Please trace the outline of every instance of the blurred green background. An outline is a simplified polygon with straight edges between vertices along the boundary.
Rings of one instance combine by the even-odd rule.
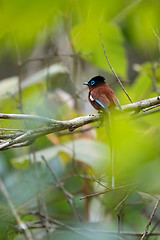
[[[88,89],[81,84],[98,74],[104,75],[108,84],[114,89],[122,105],[130,102],[113,76],[106,60],[100,38],[101,35],[111,65],[122,81],[131,98],[134,102],[160,95],[160,0],[61,0],[57,1],[45,0],[28,1],[24,0],[0,0],[0,105],[2,113],[23,113],[44,116],[60,120],[67,120],[87,114],[96,113],[87,100]],[[106,142],[105,127],[95,128],[97,124],[89,125],[82,128],[82,132],[70,134],[56,133],[37,139],[35,143],[28,147],[4,151],[0,152],[0,175],[21,218],[32,227],[33,239],[77,239],[118,239],[114,236],[108,235],[101,230],[118,232],[117,213],[121,220],[121,231],[143,232],[160,192],[159,188],[160,176],[159,172],[160,166],[160,111],[156,113],[133,119],[126,113],[114,117],[113,128],[114,152],[116,160],[116,189],[85,200],[80,200],[80,197],[109,189],[111,185],[111,167],[109,151],[109,146]],[[17,231],[16,224],[9,207],[2,193],[0,193],[0,239],[23,239],[22,234]],[[5,120],[1,122],[1,128],[12,128],[32,129],[40,127],[39,123]],[[42,224],[42,218],[32,213],[37,211],[63,223],[63,229],[56,230],[50,222],[49,230],[46,226],[41,228],[38,224]],[[67,201],[52,175],[45,165],[42,156],[46,159],[54,172],[62,182],[65,188],[73,197],[69,205]],[[157,209],[153,224],[160,221]],[[9,133],[1,129],[1,136]],[[80,217],[75,214],[73,210],[78,209]],[[68,225],[74,229],[66,230]],[[134,239],[129,235],[126,239]],[[158,223],[156,231],[160,230]],[[91,128],[87,132],[86,128]]]

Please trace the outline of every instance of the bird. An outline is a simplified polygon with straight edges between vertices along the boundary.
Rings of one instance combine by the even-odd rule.
[[[93,107],[97,110],[101,110],[107,113],[109,113],[109,110],[114,107],[116,106],[120,109],[122,109],[119,101],[114,92],[105,81],[105,79],[103,76],[100,75],[93,77],[90,81],[82,83],[84,84],[82,85],[87,85],[89,89],[88,98],[89,101]]]
[[[83,84],[88,86],[89,89],[88,98],[89,101],[94,108],[99,111],[102,110],[103,114],[104,113],[106,129],[106,133],[108,133],[108,136],[110,148],[110,154],[112,169],[112,187],[114,190],[115,186],[115,166],[113,154],[113,143],[112,138],[111,123],[110,112],[112,112],[112,110],[116,105],[121,111],[122,109],[120,103],[114,92],[105,81],[105,79],[103,76],[99,75],[92,78],[92,79],[87,82],[84,82]]]

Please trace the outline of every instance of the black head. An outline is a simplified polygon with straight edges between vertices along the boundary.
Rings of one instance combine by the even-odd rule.
[[[84,85],[93,86],[93,87],[103,83],[105,83],[105,78],[104,77],[99,75],[100,76],[96,76],[92,78],[89,82],[85,82],[83,83]]]

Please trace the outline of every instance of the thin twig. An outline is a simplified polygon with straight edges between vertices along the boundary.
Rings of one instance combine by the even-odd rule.
[[[148,111],[141,114],[138,114],[137,116],[137,114],[131,117],[134,119],[144,117],[148,115],[149,115],[160,112],[160,109],[157,109],[155,110],[150,111],[152,110],[149,111],[148,109]]]
[[[98,196],[102,194],[106,194],[104,193],[108,192],[112,190],[105,190],[106,191],[102,191],[94,193],[87,195],[84,196],[79,199],[82,200],[89,198]],[[111,189],[113,190],[115,189]]]
[[[1,131],[8,131],[12,132],[16,131],[21,132],[25,132],[27,130],[21,129],[16,129],[4,128],[0,128]]]
[[[153,227],[150,232],[150,234],[153,233],[153,232],[155,229],[160,223],[160,219],[159,218]],[[146,240],[150,237],[148,235],[146,238]]]
[[[98,180],[94,178],[92,174],[90,174],[93,181],[97,183],[101,186],[105,188],[106,189],[111,190],[111,189],[103,184]]]
[[[41,187],[41,179],[39,174],[38,165],[36,157],[36,155],[33,144],[31,146],[31,152],[33,156],[34,163],[35,177],[37,181],[37,196],[36,196],[39,213],[41,210],[41,206],[44,212],[45,220],[45,224],[47,236],[48,240],[49,238],[48,229],[47,212],[44,200],[43,193]],[[43,223],[42,218],[40,218],[40,219],[43,225]]]
[[[138,6],[137,5],[143,0],[139,0],[131,2],[131,5],[130,2],[128,2],[129,4],[119,12],[118,13],[117,15],[112,18],[114,19],[111,19],[111,22],[115,23],[119,23],[121,21],[125,18],[126,18],[127,15],[132,11],[133,11],[134,8]]]
[[[160,36],[155,32],[153,28],[152,29],[152,30],[158,41],[158,45],[159,53],[160,55]]]
[[[99,35],[100,33],[100,38],[104,53],[110,68],[116,79],[125,93],[127,96],[130,102],[133,103],[133,102],[130,97],[126,90],[125,89],[121,81],[116,73],[111,65],[106,52],[103,42],[102,37],[100,32]]]
[[[19,100],[19,104],[18,108],[19,108],[21,113],[23,113],[23,109],[22,98],[22,94],[21,79],[22,81],[21,76],[21,56],[20,49],[19,49],[15,33],[12,30],[11,33],[14,41],[16,53],[17,55],[17,67],[18,83],[18,88]]]
[[[3,118],[1,121],[1,134],[3,135],[4,134],[3,125]],[[1,109],[1,114],[2,112],[2,107]]]
[[[13,139],[21,135],[23,133],[21,132],[16,132],[18,133],[8,134],[0,135],[0,139]]]
[[[36,158],[36,154],[34,148],[33,144],[32,146],[31,144],[30,151],[33,157],[34,169],[35,177],[37,185],[37,193],[36,198],[39,212],[40,210],[41,212],[41,185],[39,173],[37,160]]]
[[[109,189],[107,189],[103,191],[101,191],[87,195],[84,196],[79,199],[81,200],[93,197],[100,196],[98,195],[104,194],[111,191],[115,191],[115,190],[128,187],[128,185],[124,186],[121,186]]]
[[[79,229],[77,228],[72,227],[66,224],[55,219],[51,218],[48,216],[47,215],[47,219],[49,223],[53,223],[55,225],[60,227],[65,228],[74,232],[78,233],[79,231]],[[34,212],[32,211],[25,214],[26,215],[33,215],[38,216],[44,218],[45,218],[44,214],[38,212]]]
[[[48,216],[47,207],[45,201],[44,192],[41,192],[42,204],[42,205],[44,216],[45,225],[47,234],[47,240],[50,240],[49,233],[49,225]]]
[[[47,218],[49,223],[59,227],[60,228],[67,229],[79,234],[81,234],[85,232],[87,233],[96,234],[104,234],[118,237],[118,233],[116,231],[112,231],[93,229],[82,228],[72,227],[64,223],[52,218],[48,217]],[[141,237],[143,233],[137,232],[130,232],[120,231],[119,235],[122,236],[128,236]],[[25,216],[28,215],[34,215],[40,217],[45,218],[45,217],[42,213],[31,211],[26,213]],[[156,232],[154,233],[147,233],[146,236],[160,236],[160,232]],[[31,223],[31,227],[32,229],[32,225]]]
[[[23,109],[22,96],[22,92],[21,81],[22,83],[21,74],[22,76],[21,71],[21,63],[17,63],[17,69],[18,75],[17,73],[18,77],[18,86],[19,100],[19,104],[18,108],[19,108],[21,113],[23,113]]]
[[[31,62],[38,61],[42,61],[42,62],[51,58],[55,56],[72,57],[71,58],[75,56],[73,55],[77,55],[77,53],[75,54],[65,54],[54,52],[54,53],[44,56],[36,58],[27,59],[22,62],[21,65],[22,66],[23,66]],[[82,55],[81,52],[80,55]]]
[[[58,186],[61,190],[64,195],[64,196],[69,204],[75,216],[78,221],[81,221],[81,218],[78,210],[75,203],[73,195],[68,192],[64,187],[62,183],[52,169],[44,157],[43,155],[42,158],[42,159],[46,165],[49,170],[56,181]]]
[[[118,221],[118,237],[120,234],[121,221],[121,220],[119,212],[117,215]]]
[[[26,240],[32,240],[32,237],[30,232],[27,226],[21,219],[16,210],[16,209],[13,204],[11,200],[8,192],[1,178],[0,179],[0,188],[3,194],[7,201],[13,215],[16,220],[19,227],[19,231],[22,231],[24,233]]]
[[[159,205],[160,201],[160,200],[158,200],[155,205],[153,210],[148,221],[147,225],[143,234],[140,240],[143,240],[146,236],[148,232],[148,231],[150,224],[151,226],[152,220]]]
[[[72,138],[72,164],[74,172],[78,175],[79,175],[79,173],[76,165],[75,152],[75,147],[73,134],[72,136],[71,134]]]
[[[27,120],[39,122],[45,123],[47,124],[56,122],[54,121],[56,120],[52,120],[52,119],[40,116],[31,115],[21,114],[8,114],[0,113],[0,119],[5,119],[20,120]]]
[[[146,112],[158,107],[160,107],[160,104],[157,104],[157,105],[144,109],[143,112]]]
[[[158,64],[157,62],[156,67],[153,63],[152,66],[152,87],[153,91],[155,91],[159,96],[160,92],[158,88],[157,89],[156,80],[156,70],[159,66],[159,62]]]
[[[129,196],[134,189],[133,187],[129,192],[121,201],[115,208],[115,211],[120,207]]]

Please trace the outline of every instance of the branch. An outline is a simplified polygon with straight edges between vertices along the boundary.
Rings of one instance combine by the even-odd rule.
[[[31,144],[35,139],[48,134],[61,131],[68,129],[69,131],[73,131],[77,128],[87,124],[90,123],[95,122],[101,119],[102,116],[100,114],[96,114],[82,117],[79,117],[71,120],[65,121],[59,121],[38,116],[25,115],[21,114],[10,114],[0,114],[0,118],[9,119],[19,120],[20,119],[26,119],[36,121],[36,120],[45,122],[45,119],[47,123],[50,122],[49,126],[47,126],[31,130],[26,130],[26,132],[20,132],[19,136],[16,137],[17,132],[14,137],[13,133],[11,140],[4,142],[3,141],[0,145],[0,151],[10,149],[8,148],[13,148],[27,146]],[[2,135],[2,138],[4,138],[4,135]],[[8,137],[9,139],[9,134]]]
[[[68,225],[62,222],[47,216],[47,219],[50,224],[50,229],[51,229],[55,230],[55,226],[58,228],[66,229],[76,233],[77,234],[83,234],[82,237],[84,237],[84,232],[92,234],[96,234],[98,236],[97,234],[106,234],[107,238],[109,234],[111,236],[117,237],[118,234],[117,231],[109,231],[101,229],[100,231],[100,229],[80,228]],[[124,236],[136,237],[140,237],[144,234],[140,232],[128,232],[120,231],[119,235],[123,237]],[[31,222],[27,223],[29,229],[36,228],[34,229],[39,229],[43,227],[45,227],[45,222],[43,222],[43,226],[37,224],[42,222],[38,221],[35,221],[37,222]],[[23,216],[31,215],[36,216],[40,219],[44,220],[45,218],[45,216],[41,213],[32,211],[27,213]],[[160,234],[159,232],[156,232],[152,233],[147,233],[146,235],[147,237],[154,236],[160,236]],[[53,225],[53,226],[51,225],[52,223]]]
[[[0,115],[0,119],[4,119],[19,120],[27,120],[39,122],[46,123],[46,124],[55,123],[55,120],[52,119],[39,116],[32,115],[18,114],[5,114],[1,113]]]
[[[143,109],[147,108],[160,104],[160,96],[159,96],[152,98],[143,100],[138,102],[125,105],[122,106],[122,109],[125,111],[134,111],[138,112]]]
[[[121,81],[116,73],[111,65],[108,57],[104,46],[102,38],[101,33],[98,34],[100,34],[100,38],[104,53],[109,66],[116,79],[125,93],[131,103],[133,103],[133,102],[130,97],[126,90],[125,89]]]
[[[85,199],[99,196],[99,195],[107,193],[111,191],[115,191],[115,190],[123,188],[126,188],[130,185],[124,185],[126,186],[121,186],[113,188],[109,189],[111,188],[107,188],[106,190],[97,192],[87,195],[84,196],[80,198],[80,200],[84,200]]]
[[[64,197],[65,197],[73,212],[75,216],[78,221],[81,221],[81,218],[78,210],[75,203],[74,196],[71,194],[66,190],[61,182],[50,166],[49,164],[44,157],[45,156],[42,156],[42,160],[43,160],[47,167],[54,179],[55,180],[56,180],[58,186],[61,190],[64,195]]]
[[[12,214],[16,220],[17,222],[19,231],[23,232],[26,240],[32,240],[32,237],[30,232],[27,226],[21,219],[17,212],[15,207],[12,202],[8,192],[1,178],[0,179],[0,189],[6,200],[9,206],[12,213]]]
[[[140,240],[146,239],[145,238],[146,236],[148,232],[148,231],[150,224],[151,226],[152,220],[159,205],[160,201],[160,200],[158,200],[155,205],[153,210],[148,221],[146,228]]]
[[[28,130],[24,130],[20,129],[19,132],[14,133],[14,129],[11,131],[10,129],[10,134],[6,135],[4,133],[0,136],[1,142],[0,147],[0,151],[6,150],[6,149],[26,146],[30,145],[32,143],[38,138],[42,136],[47,135],[51,133],[59,132],[64,130],[68,130],[71,132],[78,128],[90,123],[100,121],[102,117],[101,113],[86,116],[78,117],[71,120],[65,121],[60,121],[52,119],[39,116],[20,114],[5,114],[1,113],[0,115],[0,119],[17,120],[26,120],[40,122],[45,123],[48,125],[36,129]],[[160,104],[160,96],[157,97],[148,99],[138,102],[122,106],[122,110],[125,112],[134,111],[135,113],[139,113],[142,109],[148,108]],[[143,116],[143,114],[139,115],[136,116]],[[9,140],[4,140],[6,139],[11,139]],[[118,109],[115,110],[118,111]]]

